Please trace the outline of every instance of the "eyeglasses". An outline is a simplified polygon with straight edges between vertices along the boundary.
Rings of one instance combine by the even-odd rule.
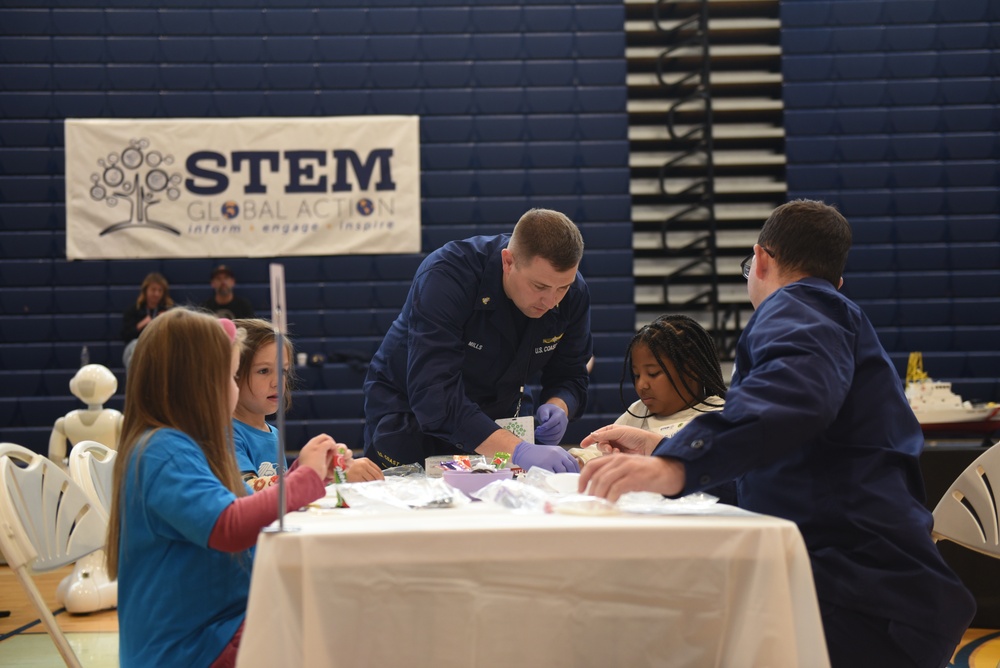
[[[753,252],[741,261],[740,265],[743,277],[749,279],[751,264],[754,257],[754,253]],[[765,247],[761,246],[761,249],[771,257],[775,257],[775,253],[771,250]]]

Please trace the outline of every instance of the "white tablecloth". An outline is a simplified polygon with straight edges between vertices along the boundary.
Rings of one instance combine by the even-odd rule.
[[[287,515],[285,526],[295,531],[262,534],[257,547],[247,620],[238,661],[239,668],[424,666],[442,668],[538,666],[547,668],[668,666],[774,668],[822,668],[829,665],[807,553],[795,524],[754,514],[682,516],[519,514],[481,503],[460,508],[369,514],[348,510],[313,510]]]

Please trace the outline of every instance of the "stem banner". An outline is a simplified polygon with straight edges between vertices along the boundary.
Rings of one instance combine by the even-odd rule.
[[[420,252],[420,189],[419,118],[415,116],[200,119],[67,119],[65,123],[67,259],[179,258],[411,253]]]

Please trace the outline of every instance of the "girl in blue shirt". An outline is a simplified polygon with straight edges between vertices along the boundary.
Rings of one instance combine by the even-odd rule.
[[[121,666],[234,666],[247,603],[254,544],[259,531],[277,518],[277,487],[251,496],[240,476],[233,451],[230,417],[239,397],[235,377],[241,348],[233,322],[181,308],[161,314],[147,326],[135,349],[127,382],[123,430],[114,472],[114,488],[107,546],[108,572],[119,581],[119,658]],[[337,444],[331,438],[315,439],[302,449],[297,468],[287,475],[287,508],[298,508],[325,495],[324,479]]]
[[[267,416],[275,414],[278,408],[277,361],[277,343],[272,323],[263,319],[237,319],[234,324],[246,335],[236,379],[239,389],[239,396],[232,420],[237,463],[244,480],[257,492],[271,484],[276,473],[278,434],[275,428],[266,421]],[[348,482],[360,482],[384,479],[381,469],[368,458],[353,460],[351,450],[342,444],[337,444],[343,459],[342,465]],[[291,361],[294,357],[293,343],[286,336],[283,341],[285,350],[283,371],[285,410],[291,407],[290,384],[294,380]],[[326,435],[319,435],[312,440],[323,439]]]

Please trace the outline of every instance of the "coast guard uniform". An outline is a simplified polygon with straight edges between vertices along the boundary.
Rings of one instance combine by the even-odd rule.
[[[737,476],[741,508],[788,519],[797,523],[808,549],[833,665],[945,665],[974,615],[974,599],[942,559],[929,534],[934,520],[923,504],[924,488],[918,461],[925,440],[905,397],[902,384],[865,314],[824,279],[807,278],[778,289],[759,305],[738,342],[735,375],[722,412],[706,413],[659,446],[652,454],[683,459],[686,467],[685,495]],[[877,653],[886,647],[907,659],[885,664]]]
[[[565,401],[573,418],[585,409],[589,379],[585,366],[592,353],[589,289],[579,273],[561,303],[538,319],[527,318],[504,293],[501,250],[508,245],[509,234],[450,242],[427,256],[418,269],[401,313],[393,323],[371,363],[364,385],[366,420],[364,454],[384,468],[419,461],[433,455],[471,453],[498,428],[495,419],[513,417],[518,410],[527,378],[541,371],[541,403],[555,396]]]

